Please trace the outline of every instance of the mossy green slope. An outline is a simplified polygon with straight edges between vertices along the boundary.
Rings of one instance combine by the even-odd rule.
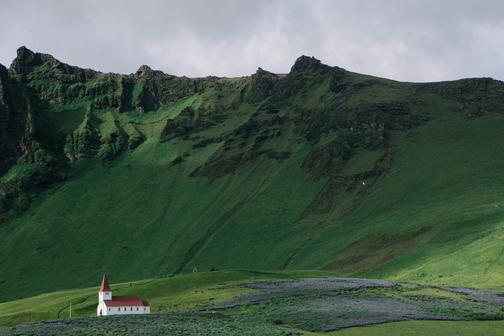
[[[230,270],[228,271],[202,272],[186,274],[167,278],[157,278],[116,284],[112,285],[114,295],[138,295],[143,298],[148,298],[153,312],[166,312],[186,310],[210,304],[245,293],[250,290],[239,285],[245,280],[268,279],[284,279],[304,277],[320,277],[334,275],[330,272],[318,271],[287,271],[279,272]],[[72,317],[86,317],[95,316],[98,299],[97,293],[98,287],[87,288],[53,292],[8,302],[0,303],[0,327],[16,325],[25,322],[68,318],[70,314],[70,302],[72,306]]]
[[[275,75],[260,69],[252,77],[191,79],[171,76],[142,67],[133,75],[104,74],[65,65],[50,56],[21,49],[10,70],[3,70],[2,85],[5,104],[0,106],[0,113],[11,122],[1,124],[10,160],[0,160],[0,301],[44,292],[93,285],[102,272],[112,273],[119,282],[201,270],[237,268],[258,269],[327,269],[339,274],[383,277],[432,282],[491,287],[502,287],[503,269],[503,168],[504,83],[489,79],[471,79],[452,82],[419,84],[402,83],[355,74],[304,56],[297,60],[289,75]],[[26,107],[8,93],[16,85],[25,88]]]
[[[365,336],[369,335],[376,336],[392,336],[396,335],[405,336],[449,336],[453,335],[464,336],[469,336],[486,335],[493,336],[501,335],[504,331],[504,322],[500,321],[410,321],[405,322],[400,322],[383,324],[381,325],[351,328],[345,330],[328,333],[307,333],[304,335],[348,336]]]
[[[256,296],[257,301],[251,301],[244,305],[219,307],[219,302],[256,293],[257,289],[248,288],[244,283],[270,281],[282,287],[280,279],[288,279],[291,285],[296,281],[323,281],[335,273],[318,271],[293,271],[269,272],[232,270],[228,271],[200,272],[117,284],[112,284],[113,295],[138,295],[149,300],[152,311],[151,320],[137,323],[125,317],[110,320],[96,319],[97,287],[59,291],[7,302],[0,303],[0,334],[68,334],[81,333],[86,335],[103,334],[106,329],[112,334],[128,330],[136,334],[157,334],[165,329],[160,326],[143,331],[143,327],[152,323],[165,325],[173,323],[175,317],[178,322],[172,333],[203,335],[208,333],[209,328],[216,334],[242,335],[241,332],[230,330],[230,326],[241,326],[250,333],[261,334],[265,333],[254,328],[261,326],[285,332],[280,334],[319,335],[478,335],[483,332],[488,335],[500,335],[504,326],[502,321],[493,320],[502,316],[500,307],[490,306],[467,297],[448,288],[419,286],[412,283],[396,285],[388,288],[373,287],[342,290],[338,301],[333,301],[333,306],[348,306],[348,300],[353,298],[356,302],[381,296],[384,304],[394,297],[411,303],[411,298],[416,298],[419,309],[450,312],[445,318],[453,319],[456,313],[468,317],[471,321],[408,320],[397,323],[386,323],[361,327],[352,327],[332,332],[310,332],[306,330],[324,330],[324,319],[320,320],[309,310],[330,297],[322,284],[313,302],[312,289],[289,296],[274,294],[270,296]],[[344,316],[358,324],[363,323],[354,314],[374,315],[376,307],[370,304],[369,311],[353,307],[354,310],[333,311],[334,318],[340,319]],[[444,306],[435,306],[433,302],[445,304],[451,302],[451,310]],[[198,328],[191,332],[183,330],[190,330],[195,322]],[[218,324],[210,328],[213,320]],[[46,320],[41,323],[29,324],[41,320]],[[415,317],[404,312],[410,319]],[[457,307],[456,302],[463,303]],[[470,314],[477,312],[476,316]]]

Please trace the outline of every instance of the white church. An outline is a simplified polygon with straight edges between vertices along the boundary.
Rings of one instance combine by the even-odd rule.
[[[97,316],[121,315],[140,314],[150,314],[150,306],[148,301],[142,300],[136,296],[113,296],[109,284],[107,275],[104,273],[102,280],[100,289],[98,294],[99,298],[99,302],[97,308]]]

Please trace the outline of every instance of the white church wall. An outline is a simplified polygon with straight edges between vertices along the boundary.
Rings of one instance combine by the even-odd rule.
[[[104,316],[108,315],[107,312],[107,308],[103,302],[100,302],[97,307],[97,316]]]
[[[123,307],[107,307],[107,314],[105,315],[122,315],[143,314],[149,314],[150,312],[150,307],[142,307],[144,306],[137,307],[133,307],[125,306]]]

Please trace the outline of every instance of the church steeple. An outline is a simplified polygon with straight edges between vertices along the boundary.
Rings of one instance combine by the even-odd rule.
[[[110,288],[108,278],[106,274],[104,274],[102,280],[99,292],[99,302],[105,301],[112,300],[112,292]]]
[[[108,278],[106,274],[104,274],[102,280],[100,290],[100,292],[110,292],[111,290],[109,284]]]

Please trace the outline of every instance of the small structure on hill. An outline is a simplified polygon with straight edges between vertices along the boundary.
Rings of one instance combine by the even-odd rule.
[[[99,298],[99,302],[97,308],[97,316],[119,315],[140,314],[150,314],[150,306],[147,300],[142,300],[136,296],[113,296],[109,284],[107,275],[104,273],[102,280],[100,289],[98,294]]]

